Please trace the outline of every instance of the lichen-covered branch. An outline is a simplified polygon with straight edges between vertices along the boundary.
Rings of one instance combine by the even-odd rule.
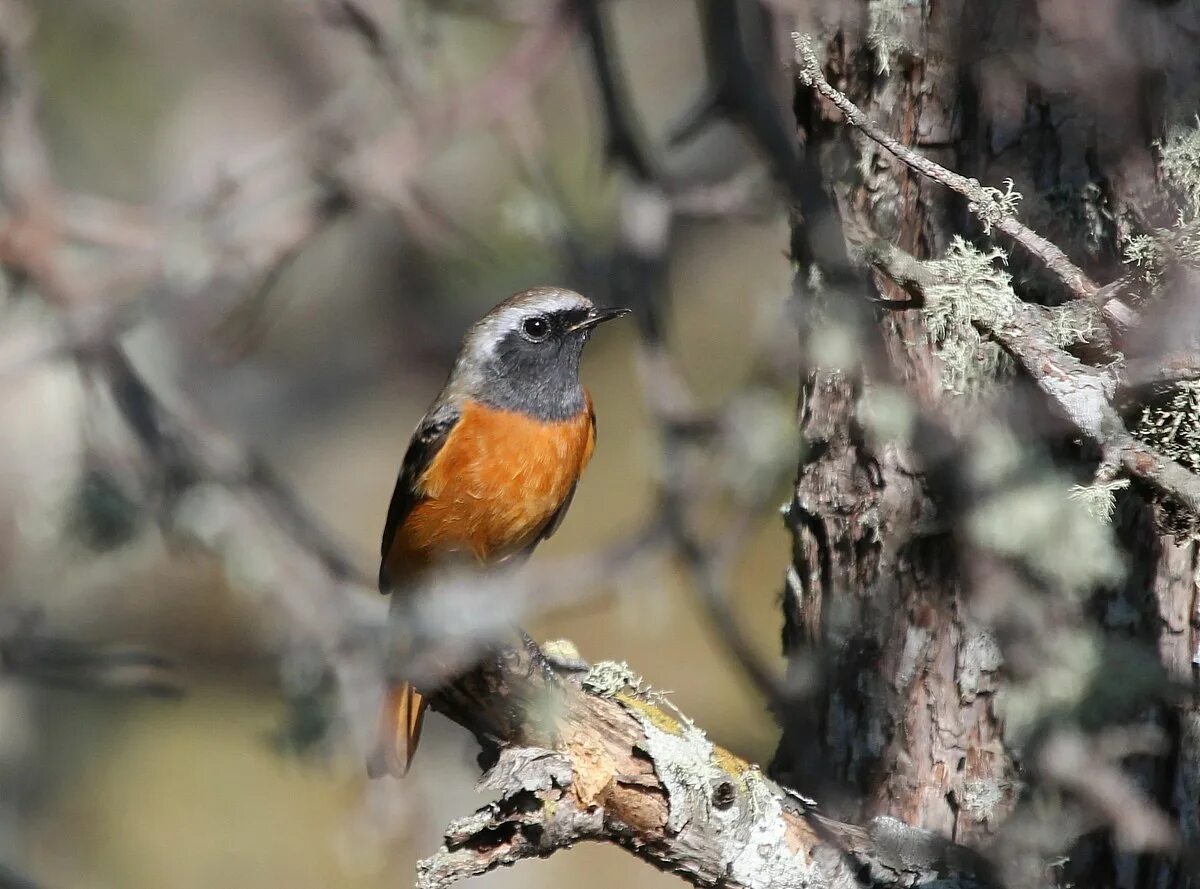
[[[587,839],[615,842],[662,870],[678,874],[693,885],[783,889],[790,887],[860,887],[864,877],[879,886],[913,886],[940,876],[948,887],[983,885],[983,864],[970,850],[892,819],[876,819],[866,829],[825,818],[813,811],[814,804],[768,780],[758,767],[717,746],[661,695],[649,690],[624,664],[602,663],[573,676],[549,676],[523,652],[511,652],[438,693],[433,706],[477,734],[494,762],[480,781],[480,788],[501,793],[500,799],[449,826],[442,849],[418,865],[420,889],[440,889],[463,878],[550,853]]]
[[[965,307],[972,323],[994,339],[1015,358],[1039,387],[1077,428],[1103,448],[1110,462],[1119,463],[1129,474],[1152,485],[1194,513],[1200,516],[1200,477],[1131,435],[1113,404],[1117,384],[1108,371],[1087,365],[1064,349],[1053,333],[1058,311],[1025,303],[1010,294],[998,294],[985,305]],[[902,285],[922,291],[938,286],[937,273],[927,264],[893,246],[877,239],[863,246],[865,260]]]

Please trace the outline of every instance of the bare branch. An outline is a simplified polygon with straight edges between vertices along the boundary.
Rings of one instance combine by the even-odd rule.
[[[111,692],[129,692],[159,696],[178,696],[183,690],[172,675],[172,663],[158,653],[135,647],[94,645],[69,639],[46,636],[37,632],[28,619],[21,619],[0,638],[0,672],[30,682],[70,689]]]

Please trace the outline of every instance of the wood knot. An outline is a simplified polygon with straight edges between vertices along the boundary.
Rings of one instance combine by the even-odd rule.
[[[714,787],[712,797],[712,802],[715,807],[720,810],[728,809],[735,802],[735,789],[733,785],[730,781],[721,781]]]

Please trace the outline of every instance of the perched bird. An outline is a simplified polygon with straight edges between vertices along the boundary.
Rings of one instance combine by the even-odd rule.
[[[469,329],[446,384],[414,432],[400,469],[383,532],[379,583],[382,594],[393,593],[392,614],[403,611],[404,599],[430,569],[463,559],[487,566],[525,555],[557,529],[571,501],[580,475],[593,453],[596,421],[590,396],[578,377],[581,351],[596,325],[630,313],[628,309],[598,310],[588,298],[563,288],[541,287],[519,293],[500,303]],[[407,773],[420,735],[427,699],[407,681],[391,685],[381,715],[379,737],[367,767],[372,776]]]

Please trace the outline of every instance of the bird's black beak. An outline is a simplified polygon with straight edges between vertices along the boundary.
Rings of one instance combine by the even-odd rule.
[[[624,308],[611,308],[613,309],[593,310],[586,319],[568,328],[568,332],[576,332],[590,329],[602,323],[631,314],[632,309]]]

